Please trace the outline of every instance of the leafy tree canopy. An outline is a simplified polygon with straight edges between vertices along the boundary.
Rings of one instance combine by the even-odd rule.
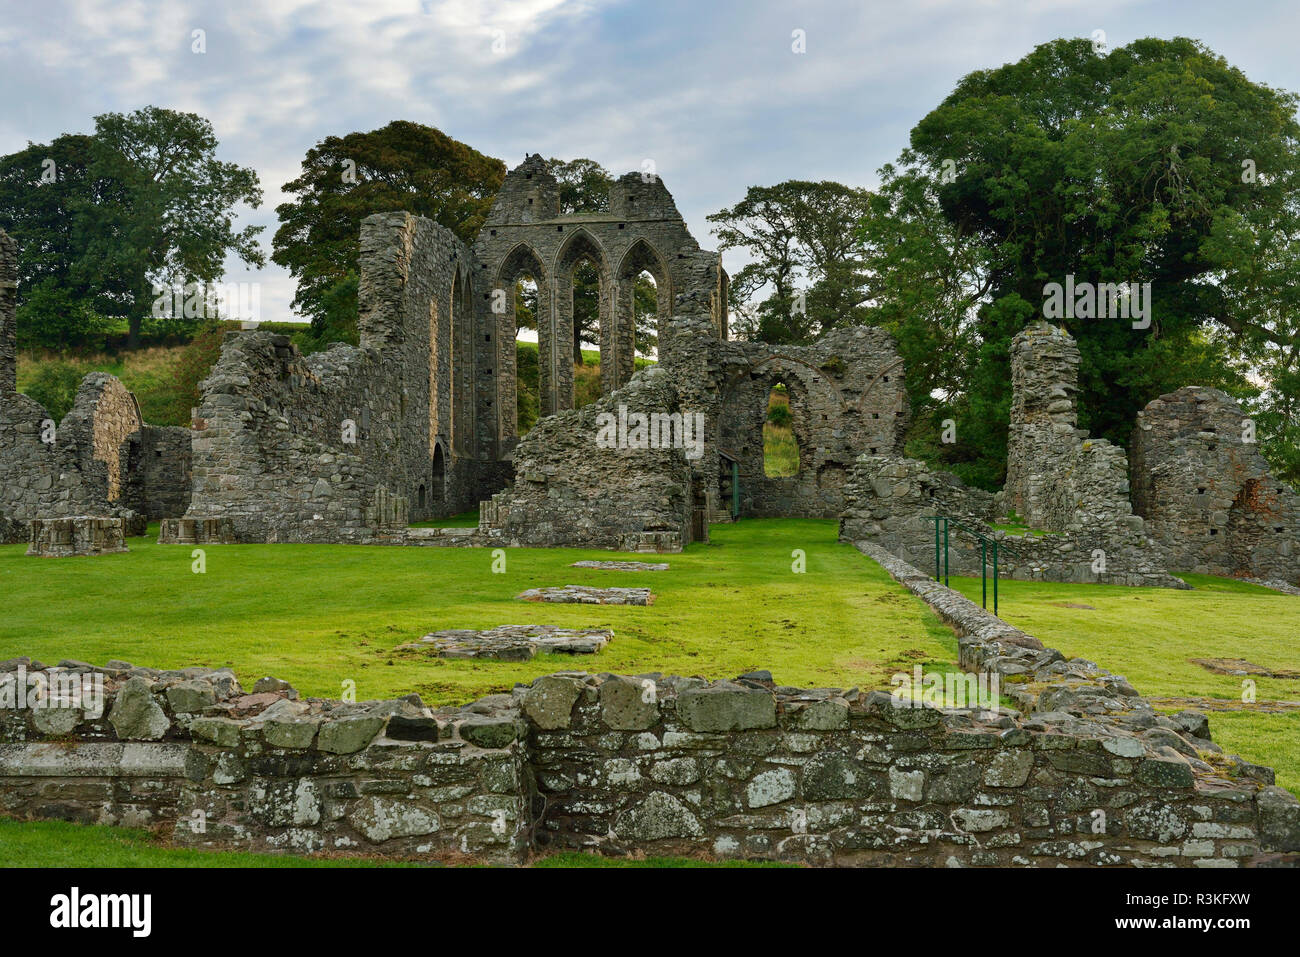
[[[327,137],[307,152],[300,177],[285,185],[284,191],[297,197],[277,207],[280,224],[273,241],[273,261],[289,269],[299,283],[293,306],[302,314],[311,318],[314,335],[323,341],[357,341],[357,286],[360,224],[367,215],[404,209],[442,224],[468,243],[476,235],[504,178],[505,165],[431,127],[407,121],[395,121],[377,130]]]
[[[262,196],[255,171],[216,159],[218,143],[210,122],[195,114],[148,107],[127,114],[109,113],[96,117],[94,135],[63,135],[47,145],[33,144],[0,160],[0,224],[20,245],[20,327],[28,340],[51,346],[72,345],[116,321],[125,321],[134,346],[156,300],[154,283],[185,285],[211,283],[221,278],[226,257],[232,253],[252,266],[265,262],[256,239],[261,227],[234,228],[234,212],[239,205],[258,206]]]

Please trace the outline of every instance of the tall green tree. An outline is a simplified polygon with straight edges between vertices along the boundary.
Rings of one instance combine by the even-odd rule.
[[[377,130],[326,137],[307,152],[300,176],[283,187],[296,198],[277,207],[280,224],[273,241],[273,261],[289,269],[299,283],[293,306],[311,319],[313,332],[320,341],[357,341],[357,292],[360,225],[365,216],[402,209],[432,219],[470,243],[477,233],[505,176],[505,165],[431,127],[407,121],[395,121]]]
[[[886,328],[894,335],[906,367],[908,394],[913,415],[908,453],[962,473],[964,464],[979,457],[962,431],[953,443],[943,443],[943,420],[965,415],[967,381],[978,354],[977,311],[986,300],[991,283],[988,251],[977,236],[950,222],[938,206],[934,179],[916,173],[915,158],[905,151],[897,168],[890,163],[880,170],[882,186],[872,195],[858,234],[868,299],[865,322]]]
[[[746,337],[781,343],[802,343],[831,328],[863,322],[868,296],[857,237],[859,223],[869,212],[869,192],[829,181],[813,182],[791,180],[772,186],[751,186],[739,203],[708,216],[722,250],[741,249],[752,259],[731,278],[729,289],[738,332]]]
[[[128,315],[131,346],[138,345],[141,325],[155,299],[155,282],[184,285],[213,283],[222,277],[226,256],[232,252],[248,265],[263,266],[265,259],[256,239],[262,226],[234,227],[235,208],[241,204],[256,208],[263,198],[256,171],[216,159],[218,143],[211,123],[201,116],[151,106],[125,114],[109,113],[97,117],[92,147],[91,175],[120,184],[127,202],[93,207],[89,258],[125,285],[115,300]]]
[[[980,350],[968,382],[968,413],[960,424],[981,459],[976,470],[990,487],[1000,481],[1010,397],[1007,345],[1021,326],[1043,312],[1044,286],[1052,282],[1151,283],[1151,318],[1147,329],[1121,318],[1065,320],[1081,349],[1080,422],[1095,434],[1126,444],[1137,411],[1154,396],[1192,381],[1247,391],[1231,353],[1254,337],[1266,341],[1278,334],[1277,310],[1263,309],[1241,283],[1222,281],[1258,240],[1266,222],[1279,221],[1300,180],[1300,128],[1295,121],[1296,96],[1256,83],[1195,40],[1142,39],[1102,56],[1086,40],[1064,39],[1043,44],[1017,63],[971,74],[911,132],[915,174],[934,182],[937,203],[954,230],[979,237],[989,253],[990,294],[976,316]],[[1293,332],[1281,331],[1281,338],[1293,344]]]
[[[45,145],[33,144],[0,160],[0,225],[20,243],[20,328],[27,340],[53,346],[76,344],[109,324],[125,321],[134,346],[155,302],[154,283],[207,284],[220,278],[227,255],[233,253],[252,266],[264,263],[255,237],[262,227],[234,228],[234,210],[241,204],[257,207],[262,197],[255,172],[215,158],[218,143],[210,123],[198,115],[148,107],[126,114],[109,113],[96,117],[94,135],[64,135]]]

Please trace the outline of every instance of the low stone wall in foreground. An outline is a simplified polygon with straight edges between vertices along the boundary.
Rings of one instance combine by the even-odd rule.
[[[696,678],[558,673],[460,708],[429,709],[416,697],[356,704],[300,698],[286,683],[267,678],[246,694],[229,670],[156,671],[113,661],[103,669],[68,660],[54,670],[17,658],[0,671],[0,702],[13,704],[38,669],[68,704],[69,686],[103,681],[103,713],[74,708],[0,707],[0,810],[12,815],[171,828],[177,842],[189,845],[520,863],[537,851],[576,847],[607,853],[685,854],[845,865],[1187,865],[1220,867],[1300,861],[1300,803],[1272,783],[1268,769],[1218,760],[1203,721],[1152,719],[1163,743],[1111,721],[904,706],[884,692],[778,687],[762,672],[715,683]]]

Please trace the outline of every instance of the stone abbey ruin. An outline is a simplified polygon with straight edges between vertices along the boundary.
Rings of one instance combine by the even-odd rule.
[[[844,327],[801,347],[729,339],[726,277],[717,254],[699,248],[660,180],[629,173],[612,186],[607,213],[560,216],[557,184],[537,155],[509,173],[478,239],[468,246],[443,227],[400,211],[367,217],[361,233],[359,342],[303,357],[286,337],[256,330],[228,332],[187,430],[145,424],[133,396],[112,375],[89,374],[62,423],[16,389],[16,247],[0,232],[0,535],[46,557],[119,552],[154,519],[163,544],[306,542],[410,546],[564,546],[670,553],[708,537],[709,524],[754,516],[838,518],[840,534],[954,628],[967,675],[1002,678],[1018,711],[911,707],[880,691],[784,688],[763,671],[728,680],[561,672],[460,707],[427,708],[417,695],[382,703],[302,699],[286,682],[266,677],[247,694],[227,668],[163,671],[121,663],[0,661],[0,699],[17,694],[36,670],[52,682],[101,682],[105,707],[0,708],[0,811],[171,829],[177,843],[262,849],[475,858],[513,864],[544,848],[683,853],[857,865],[1268,865],[1300,862],[1300,802],[1275,784],[1272,770],[1221,753],[1200,713],[1162,714],[1121,676],[1051,648],[933,580],[937,514],[1001,543],[1001,573],[1015,578],[1186,588],[1177,571],[1249,578],[1286,591],[1300,583],[1300,497],[1269,473],[1242,408],[1218,390],[1189,387],[1151,401],[1138,418],[1128,453],[1077,428],[1078,348],[1066,331],[1039,320],[1015,337],[1007,482],[995,495],[903,455],[909,415],[902,358],[884,329]],[[611,635],[501,626],[484,636],[459,629],[426,636],[437,653],[529,660],[539,649],[598,654]],[[589,259],[600,275],[601,398],[574,408],[572,270]],[[536,284],[542,419],[522,438],[516,426],[514,283],[524,276]],[[797,475],[765,475],[763,429],[772,388],[785,386],[800,457]],[[647,270],[658,288],[658,362],[635,372],[633,281]],[[948,557],[952,574],[978,574],[982,557],[974,538],[957,536]],[[479,506],[477,528],[411,527]],[[1032,531],[1016,536],[994,526],[1012,514]]]
[[[0,479],[0,516],[6,540],[31,541],[35,554],[111,551],[149,520],[162,519],[162,543],[286,542],[593,547],[668,553],[707,536],[709,523],[749,516],[834,517],[846,541],[871,541],[924,568],[934,551],[933,515],[944,514],[1006,541],[990,524],[1007,514],[1046,534],[1014,536],[1001,553],[1002,571],[1016,578],[1182,586],[1170,569],[1289,583],[1300,581],[1300,503],[1294,490],[1270,476],[1242,409],[1217,390],[1188,388],[1155,400],[1140,414],[1129,453],[1079,431],[1076,420],[1078,351],[1067,332],[1038,320],[1012,344],[1013,389],[1006,485],[994,496],[901,455],[909,415],[902,362],[888,333],[871,327],[834,330],[807,346],[777,346],[728,338],[727,276],[717,254],[698,247],[660,179],[631,172],[614,182],[605,212],[561,216],[558,185],[536,154],[509,173],[472,247],[434,223],[400,212],[370,216],[361,227],[359,342],[305,357],[283,336],[254,330],[228,333],[220,359],[203,384],[190,430],[144,424],[133,397],[112,375],[88,375],[68,416],[56,426],[40,406],[15,391],[15,248],[6,237],[0,245]],[[599,271],[601,400],[574,410],[572,270],[586,259]],[[516,426],[514,283],[525,276],[537,285],[541,421],[522,439]],[[769,392],[778,382],[787,388],[800,461],[797,475],[771,478],[763,470],[763,430]],[[634,375],[633,282],[645,270],[658,287],[659,361]],[[455,514],[479,505],[478,529],[411,529],[411,523]],[[965,574],[979,568],[974,538],[953,541],[949,569]],[[597,447],[601,419],[619,422],[620,444]]]

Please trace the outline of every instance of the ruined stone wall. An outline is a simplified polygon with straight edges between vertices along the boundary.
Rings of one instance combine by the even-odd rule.
[[[83,477],[83,488],[87,501],[121,503],[127,463],[120,454],[128,437],[141,431],[143,423],[135,397],[113,376],[100,372],[91,372],[82,382],[72,408],[59,427],[59,441],[75,445],[78,453],[78,465]]]
[[[708,342],[715,377],[721,382],[715,407],[707,410],[717,421],[717,448],[739,463],[741,517],[838,517],[844,506],[844,485],[859,454],[888,454],[900,452],[909,417],[902,362],[891,335],[879,328],[858,327],[834,330],[807,346],[775,346],[754,342]],[[792,430],[799,449],[799,473],[785,478],[765,475],[763,428],[767,419],[770,390],[778,383],[786,385],[792,419]]]
[[[1195,573],[1273,579],[1293,584],[1300,582],[1300,497],[1290,485],[1273,477],[1254,439],[1254,425],[1235,401],[1217,389],[1186,387],[1154,399],[1139,415],[1131,443],[1134,507],[1147,520],[1148,532],[1168,550],[1173,567]]]
[[[718,253],[700,250],[660,178],[629,172],[612,185],[606,212],[560,215],[558,185],[540,155],[533,154],[508,174],[474,246],[483,293],[479,298],[481,324],[499,340],[497,366],[512,369],[516,331],[512,305],[515,279],[528,274],[537,282],[540,389],[543,416],[573,407],[573,324],[572,275],[575,265],[586,258],[595,264],[600,277],[600,338],[602,389],[606,395],[630,381],[635,365],[632,289],[636,276],[647,270],[655,279],[661,331],[676,298],[688,289],[706,289],[716,337],[726,337],[725,278]],[[512,383],[503,375],[497,383],[498,428],[507,449],[516,435]],[[493,291],[502,290],[502,311],[491,311]]]
[[[120,449],[119,460],[125,464],[123,500],[126,505],[151,521],[182,516],[189,507],[193,480],[192,471],[191,430],[185,427],[159,427],[145,424],[140,431],[129,436]]]
[[[526,840],[527,788],[523,765],[522,722],[514,715],[482,714],[469,709],[428,710],[415,695],[400,700],[354,704],[300,698],[287,684],[266,678],[247,695],[229,670],[190,669],[164,672],[113,661],[103,670],[70,661],[46,674],[104,678],[105,699],[98,713],[79,707],[0,710],[0,809],[11,814],[140,827],[172,825],[174,841],[189,846],[224,846],[244,849],[372,853],[429,858],[472,855],[491,864],[517,861]],[[27,661],[7,662],[0,683],[25,681]],[[90,698],[64,694],[64,701],[90,703]]]
[[[16,391],[16,321],[17,248],[12,239],[0,230],[0,519],[6,540],[27,540],[27,523],[35,519],[86,516],[122,519],[127,534],[143,534],[145,514],[156,507],[150,504],[146,488],[177,484],[178,476],[167,483],[143,481],[130,457],[130,448],[145,432],[136,398],[115,377],[101,372],[89,373],[82,381],[70,412],[57,424],[40,404]]]
[[[679,299],[657,367],[637,373],[628,385],[581,410],[544,420],[514,448],[515,483],[483,507],[478,536],[456,544],[564,545],[639,550],[673,550],[707,535],[707,522],[730,519],[731,460],[739,463],[741,516],[838,516],[844,507],[844,486],[857,455],[872,451],[891,452],[899,450],[909,417],[901,362],[889,333],[872,327],[836,330],[805,348],[720,340],[707,307],[708,290],[698,289]],[[597,444],[599,415],[618,412],[670,415],[703,422],[703,439],[687,457],[685,448],[608,449]],[[795,433],[800,449],[800,473],[775,479],[764,475],[763,430],[771,388],[780,381],[789,387]]]
[[[178,843],[239,848],[521,862],[530,852],[574,847],[608,853],[686,854],[844,865],[1187,865],[1229,867],[1251,862],[1294,863],[1300,859],[1300,803],[1271,783],[1271,771],[1227,758],[1218,770],[1178,749],[1219,760],[1203,716],[1188,714],[1171,720],[1142,711],[1124,684],[1026,641],[1013,646],[1004,647],[1066,666],[1053,687],[1077,689],[1044,701],[1067,709],[1104,700],[1126,708],[1117,716],[993,713],[906,706],[882,692],[777,687],[764,672],[712,683],[696,678],[558,673],[462,708],[428,709],[416,698],[354,704],[300,698],[286,683],[264,678],[246,695],[229,670],[154,671],[115,661],[102,670],[69,660],[46,675],[105,678],[105,701],[99,714],[80,708],[8,708],[0,712],[0,808],[9,814],[139,826],[170,825]],[[37,663],[18,658],[3,665],[0,692],[10,694]]]
[[[80,386],[73,407],[58,426],[40,404],[20,393],[0,394],[0,511],[16,521],[29,522],[35,519],[80,516],[119,517],[126,522],[128,534],[143,534],[143,517],[132,510],[123,492],[129,483],[128,464],[121,455],[123,444],[143,427],[134,397],[115,377],[103,373],[89,373]]]
[[[454,335],[466,342],[474,335],[465,318],[472,315],[468,248],[443,227],[403,212],[370,216],[362,223],[359,348],[340,344],[304,358],[286,337],[258,332],[228,333],[219,361],[204,384],[194,421],[192,498],[185,518],[193,522],[221,520],[238,541],[368,542],[400,539],[408,522],[462,511],[501,486],[502,473],[479,459],[480,440],[475,437],[474,375],[443,348]],[[177,541],[178,530],[168,526],[162,538]]]
[[[990,526],[997,512],[994,495],[965,487],[953,474],[931,470],[921,461],[895,456],[862,456],[847,483],[839,536],[843,542],[868,542],[923,569],[935,570],[935,515],[943,515],[998,543],[998,577],[1031,580],[1185,588],[1185,583],[1169,574],[1165,550],[1145,532],[1142,518],[1133,515],[1104,525],[1072,526],[1068,532],[1015,536]],[[978,539],[950,523],[946,569],[953,575],[980,575],[983,567],[992,575],[993,550],[987,545],[983,557]]]
[[[380,365],[375,350],[338,346],[305,360],[284,336],[255,331],[226,333],[220,358],[201,387],[201,399],[193,418],[192,460],[193,490],[186,519],[226,520],[238,541],[368,541],[378,532],[365,513],[381,484],[381,465],[396,439],[396,431],[375,382]],[[356,423],[355,444],[342,440],[345,419]],[[160,541],[174,541],[171,524],[164,524]]]
[[[1002,497],[1002,512],[1014,511],[1029,527],[1057,532],[1074,531],[1113,523],[1131,514],[1127,460],[1124,451],[1077,428],[1075,402],[1080,356],[1076,343],[1064,330],[1039,319],[1016,335],[1011,345],[1013,399],[1008,440],[1007,474]]]
[[[678,550],[690,538],[691,480],[686,448],[660,447],[639,446],[601,448],[601,416],[609,416],[616,423],[638,414],[650,415],[672,413],[678,406],[670,375],[662,367],[640,371],[626,387],[579,410],[568,410],[540,421],[514,450],[515,483],[482,507],[478,544],[521,546],[572,544],[623,550]]]

